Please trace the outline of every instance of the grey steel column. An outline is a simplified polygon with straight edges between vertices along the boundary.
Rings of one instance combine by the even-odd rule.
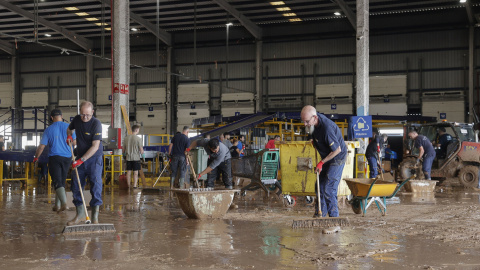
[[[356,0],[356,7],[357,11],[356,14],[357,18],[356,37],[356,70],[357,74],[356,79],[356,105],[357,103],[356,112],[357,116],[365,116],[369,115],[369,0]],[[360,140],[360,146],[359,153],[365,153],[365,152],[368,139]]]
[[[174,105],[171,101],[172,77],[171,79],[172,67],[172,47],[168,47],[167,50],[166,81],[166,124],[167,134],[172,134],[173,136],[172,130],[176,130],[177,129],[171,126],[173,122],[171,118],[172,118],[172,110],[174,109]]]
[[[12,135],[12,140],[15,149],[22,149],[22,138],[21,133],[13,133],[14,130],[21,128],[21,124],[19,120],[21,115],[21,94],[20,79],[21,81],[20,74],[20,60],[17,56],[12,56],[11,65],[11,80],[12,84],[13,98],[12,107],[16,109],[14,113],[14,116],[17,123],[12,122],[12,129],[11,127]]]
[[[256,112],[262,112],[263,110],[262,106],[263,102],[263,93],[262,89],[263,81],[263,72],[262,74],[263,66],[263,41],[257,39],[256,44],[256,73],[255,77],[256,89]]]
[[[125,106],[127,113],[127,118],[129,111],[129,94],[122,93],[122,85],[129,86],[130,78],[130,54],[129,25],[130,19],[129,4],[129,0],[125,0],[121,1],[113,1],[113,30],[114,40],[113,38],[114,46],[114,72],[113,76],[114,84],[114,88],[118,87],[119,92],[113,94],[113,128],[122,128],[122,141],[126,134],[126,126],[122,116],[121,105]],[[121,150],[115,150],[113,154],[121,154]]]
[[[469,64],[468,81],[469,91],[468,98],[468,102],[469,106],[468,107],[469,113],[468,122],[471,122],[470,123],[474,122],[473,113],[474,103],[475,105],[474,98],[474,60],[475,54],[474,56],[475,44],[475,27],[474,25],[470,25],[469,30]],[[477,110],[477,114],[479,113]]]
[[[86,55],[86,87],[85,100],[90,101],[93,103],[94,97],[93,98],[94,88],[94,60],[93,56]]]

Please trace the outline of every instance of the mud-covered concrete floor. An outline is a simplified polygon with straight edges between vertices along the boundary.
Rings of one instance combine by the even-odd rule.
[[[1,190],[0,211],[0,269],[480,269],[480,193],[458,187],[441,186],[431,195],[398,194],[399,199],[388,205],[387,216],[381,216],[376,207],[368,209],[366,217],[355,215],[348,205],[341,209],[341,216],[349,217],[351,226],[342,228],[341,232],[330,235],[324,235],[321,228],[309,229],[291,229],[292,219],[312,217],[313,209],[299,198],[296,207],[287,208],[273,196],[265,200],[261,192],[248,192],[245,197],[235,197],[235,203],[238,207],[230,210],[224,219],[203,221],[186,219],[173,194],[164,189],[158,194],[146,195],[139,191],[128,192],[106,189],[100,215],[101,223],[114,223],[117,232],[112,234],[94,234],[67,236],[61,234],[64,224],[74,216],[74,208],[59,215],[51,211],[53,196],[39,188],[25,190],[10,182]]]

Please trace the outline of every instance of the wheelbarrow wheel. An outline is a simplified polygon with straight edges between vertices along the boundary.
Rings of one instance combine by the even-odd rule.
[[[284,198],[284,204],[285,206],[290,208],[295,206],[296,204],[296,197],[294,196],[286,195]]]
[[[314,204],[315,200],[315,197],[311,196],[306,196],[305,199],[305,201],[307,205],[311,205]]]
[[[361,207],[360,200],[356,199],[352,199],[354,200],[351,203],[352,209],[355,214],[362,214],[362,211]]]

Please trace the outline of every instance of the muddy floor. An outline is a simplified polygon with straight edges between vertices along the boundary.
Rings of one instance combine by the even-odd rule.
[[[117,232],[109,234],[91,234],[66,236],[61,233],[67,221],[75,215],[74,208],[59,215],[51,210],[54,196],[41,188],[24,189],[10,182],[1,189],[0,210],[0,269],[480,269],[480,192],[464,189],[455,185],[455,180],[437,186],[435,193],[425,194],[400,193],[387,205],[387,215],[383,217],[375,207],[369,208],[365,217],[355,215],[349,205],[345,204],[340,210],[341,216],[349,218],[351,225],[334,234],[322,235],[322,228],[291,229],[292,220],[311,217],[313,210],[302,197],[297,197],[297,204],[290,208],[284,206],[282,200],[272,195],[266,199],[261,191],[247,192],[246,196],[236,196],[234,202],[236,206],[231,208],[224,219],[203,221],[186,219],[174,195],[166,187],[156,192],[105,190],[104,201],[99,217],[101,223],[114,223]]]

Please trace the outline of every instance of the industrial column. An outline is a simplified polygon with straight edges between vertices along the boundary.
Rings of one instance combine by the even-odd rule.
[[[172,47],[168,47],[167,49],[166,82],[166,118],[167,122],[166,125],[167,130],[166,132],[167,134],[171,134],[173,135],[175,133],[176,129],[173,125],[173,115],[174,105],[171,98],[172,82],[172,75],[171,77],[172,69]]]
[[[468,96],[468,119],[465,119],[470,123],[474,122],[473,109],[474,107],[475,109],[474,92],[474,76],[475,70],[474,61],[475,57],[474,53],[475,49],[475,27],[474,25],[470,25],[469,30],[469,61],[468,84],[469,89]],[[477,117],[480,112],[476,111],[477,115]]]
[[[357,110],[356,112],[357,116],[369,116],[369,0],[356,0],[356,16],[357,20],[356,31],[356,71],[357,75],[356,80],[356,98]],[[359,152],[364,154],[368,143],[368,138],[360,140],[360,147]]]
[[[85,100],[89,101],[93,103],[93,101],[96,97],[93,96],[94,90],[93,92],[94,84],[94,67],[93,62],[94,64],[94,59],[92,55],[87,55],[86,58],[86,89]]]
[[[130,54],[129,31],[129,24],[130,20],[129,13],[129,0],[125,0],[121,1],[113,1],[113,39],[114,45],[113,60],[114,66],[113,79],[114,85],[112,103],[113,101],[113,128],[122,128],[122,136],[121,141],[126,135],[126,128],[124,120],[122,118],[121,105],[125,106],[127,113],[127,117],[129,114],[129,96]],[[118,155],[122,153],[120,148],[114,151],[114,154]]]
[[[255,76],[256,90],[256,112],[262,112],[263,110],[263,93],[262,89],[263,81],[263,72],[262,74],[263,66],[263,41],[257,39],[256,44],[256,72]]]

